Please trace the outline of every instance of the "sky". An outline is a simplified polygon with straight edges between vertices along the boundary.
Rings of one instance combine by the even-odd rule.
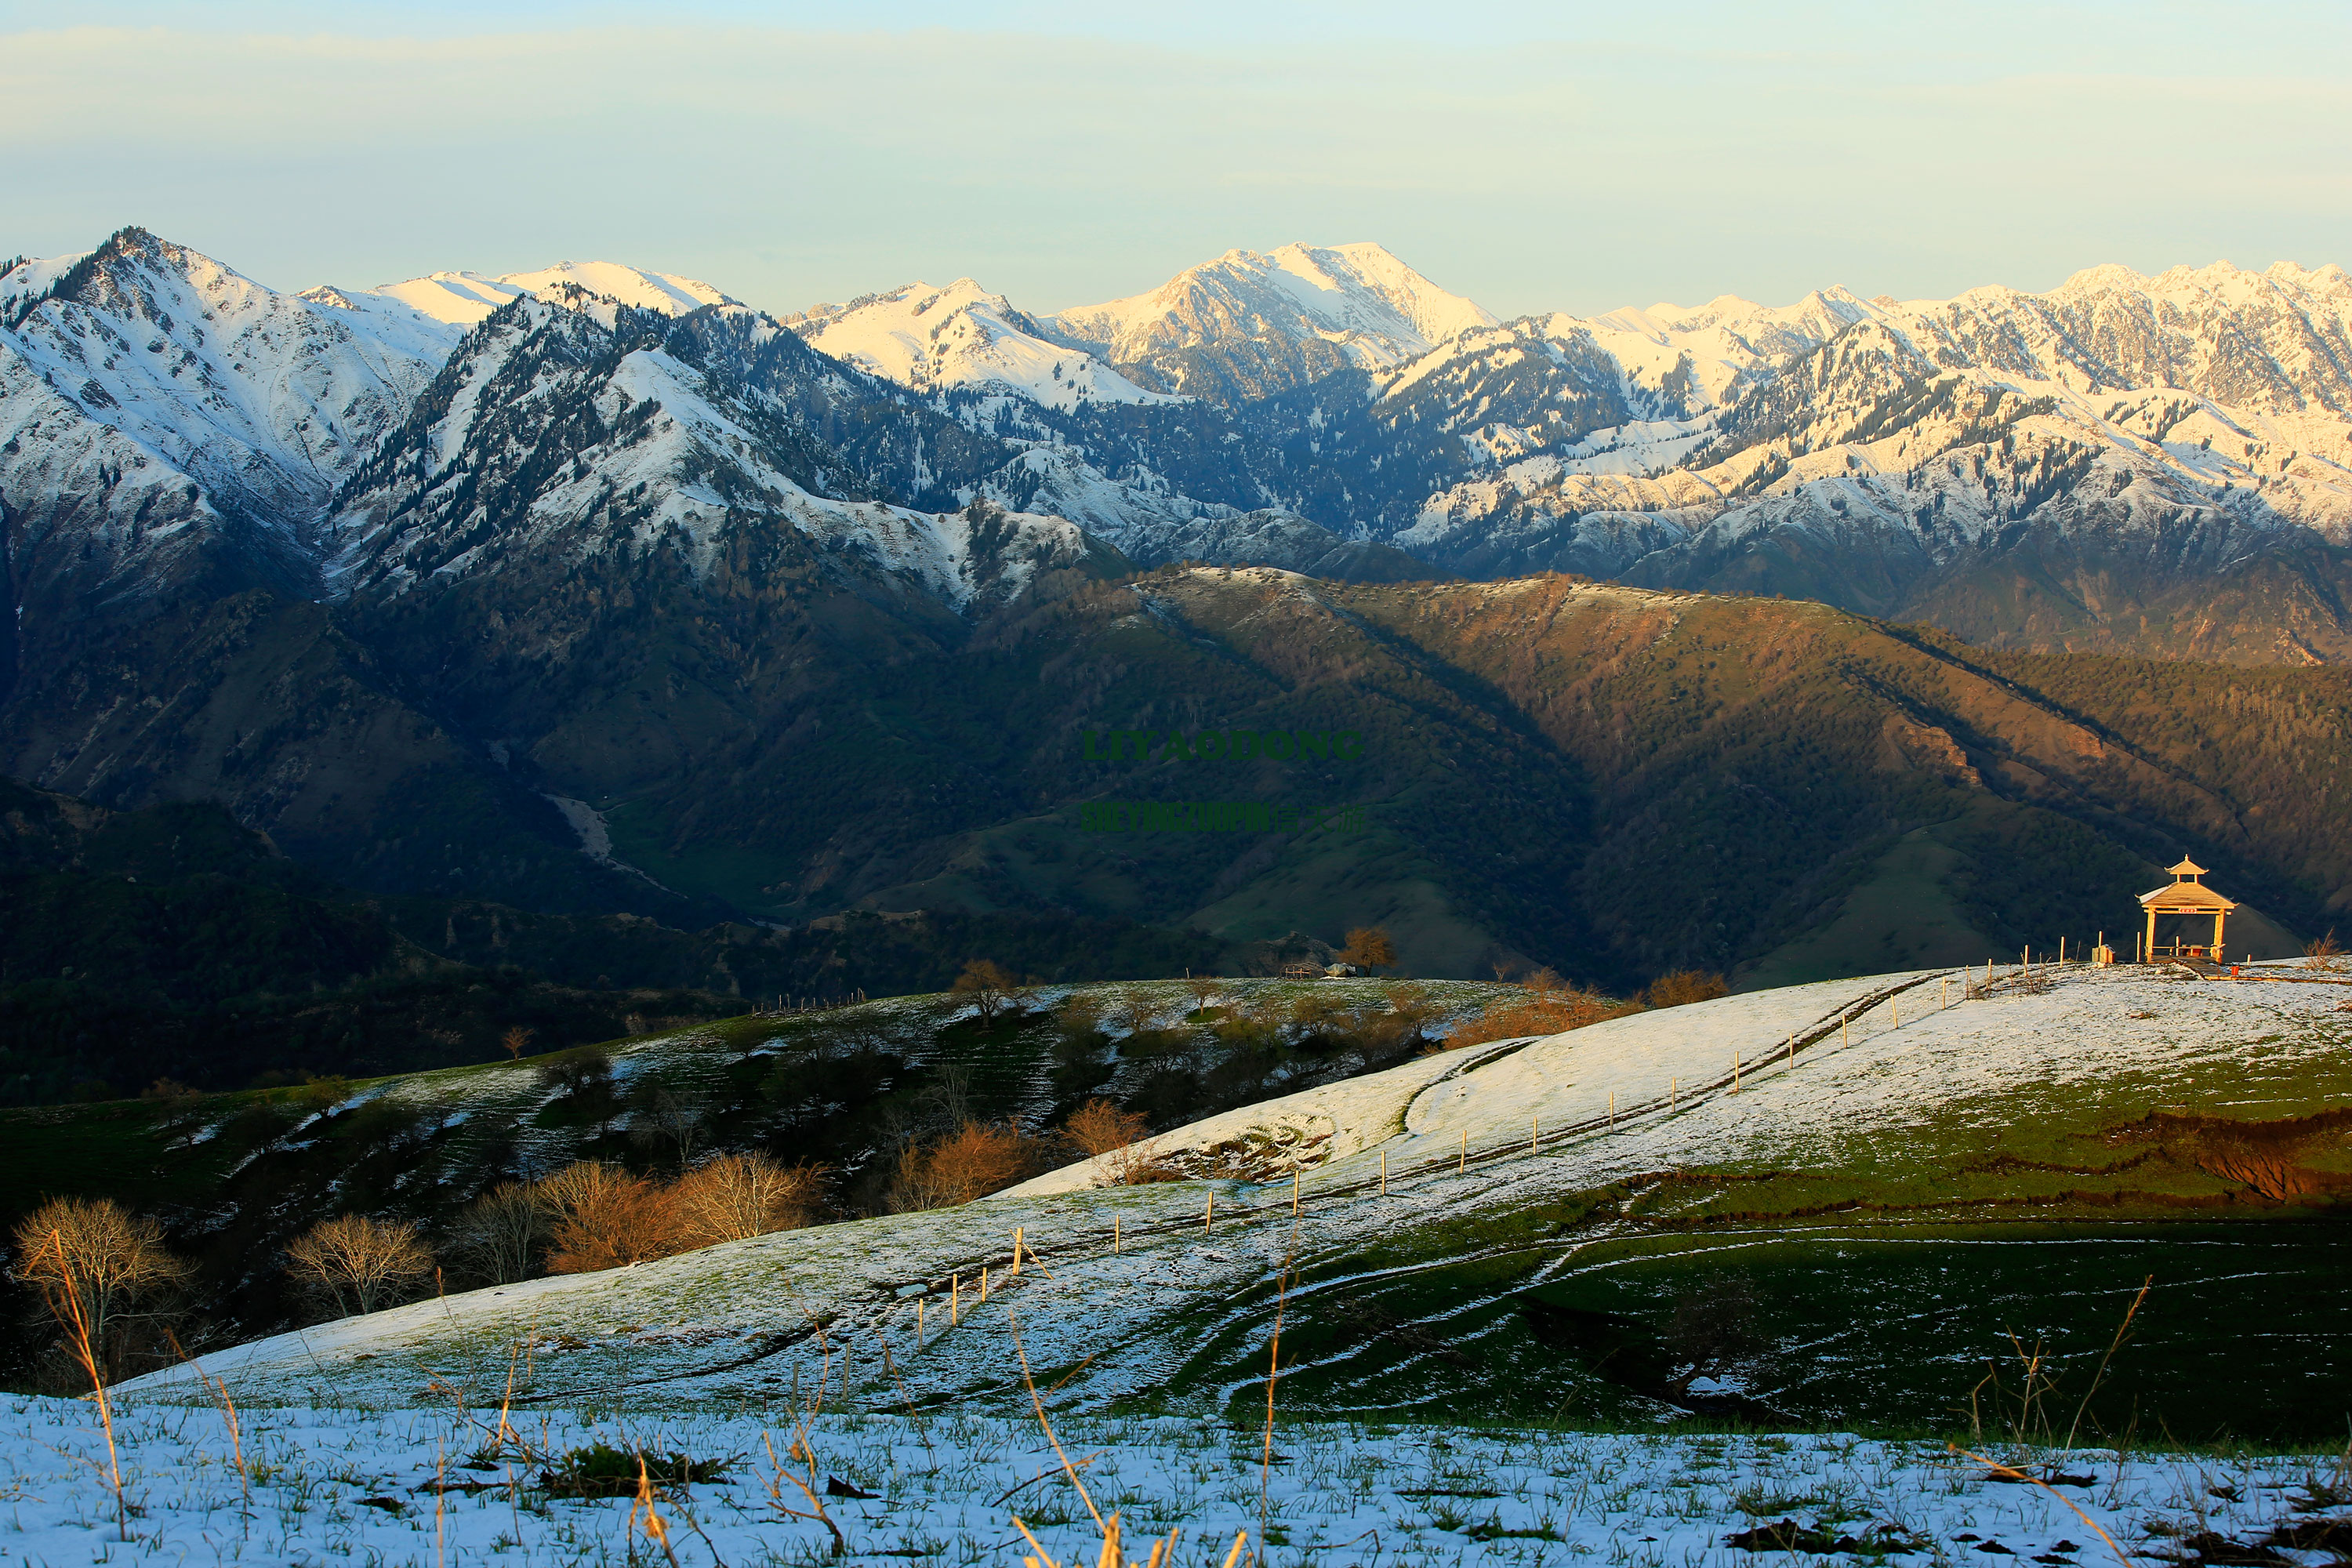
[[[364,286],[451,268],[494,273],[597,258],[692,276],[774,311],[968,275],[1035,312],[1135,293],[1228,249],[1372,240],[1502,316],[1740,296],[1781,303],[1829,284],[1915,299],[1993,283],[2043,289],[2085,266],[2352,261],[2352,7],[2338,4],[1500,4],[1062,3],[680,0],[660,6],[546,0],[319,4],[114,0],[102,9],[0,2],[0,255],[76,252],[135,222],[278,287]]]

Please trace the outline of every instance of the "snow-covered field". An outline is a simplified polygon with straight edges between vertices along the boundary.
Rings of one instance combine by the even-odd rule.
[[[92,1410],[62,1401],[18,1400],[0,1407],[0,1563],[594,1563],[665,1561],[636,1500],[551,1499],[536,1482],[547,1458],[602,1442],[624,1452],[724,1461],[723,1478],[656,1496],[652,1510],[677,1563],[1014,1563],[1025,1552],[1016,1515],[1059,1562],[1095,1561],[1100,1535],[1036,1421],[962,1414],[824,1414],[806,1426],[806,1459],[790,1410],[653,1414],[513,1412],[503,1446],[497,1407],[384,1412],[241,1408],[242,1469],[221,1409],[133,1405],[116,1420],[131,1543],[124,1545]],[[1943,1566],[1980,1552],[2059,1563],[2117,1561],[2099,1530],[2126,1552],[2170,1552],[2201,1535],[2260,1542],[2274,1528],[2343,1513],[2296,1510],[2346,1480],[2333,1458],[2157,1457],[2095,1449],[2031,1457],[2005,1447],[1990,1458],[2033,1463],[2056,1487],[2005,1482],[1944,1446],[1827,1436],[1739,1437],[1486,1431],[1359,1425],[1277,1426],[1269,1464],[1262,1428],[1194,1419],[1073,1417],[1055,1427],[1096,1509],[1118,1515],[1134,1559],[1168,1531],[1181,1531],[1175,1563],[1221,1563],[1239,1531],[1266,1564],[1596,1562],[1658,1568],[1755,1561],[1727,1536],[1790,1521],[1800,1547]],[[835,1559],[830,1531],[802,1490],[781,1469],[809,1484],[848,1550]],[[2307,1565],[2340,1559],[2289,1546],[2273,1562]]]

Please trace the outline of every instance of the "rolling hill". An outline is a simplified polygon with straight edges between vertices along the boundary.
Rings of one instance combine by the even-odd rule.
[[[2239,983],[2076,965],[2022,973],[1916,972],[1780,989],[1628,1017],[1551,1037],[1471,1047],[1228,1112],[1163,1135],[1154,1153],[1200,1176],[1106,1189],[1089,1164],[954,1209],[771,1235],[615,1272],[542,1280],[394,1310],[212,1355],[206,1366],[248,1404],[314,1397],[397,1405],[457,1388],[478,1407],[511,1374],[524,1401],[667,1409],[778,1399],[825,1353],[849,1356],[846,1386],[878,1406],[1011,1404],[1009,1310],[1034,1368],[1065,1408],[1242,1413],[1264,1394],[1265,1336],[1281,1301],[1285,1410],[1296,1415],[1646,1421],[1699,1410],[1801,1425],[1948,1424],[2006,1330],[2043,1335],[2062,1377],[2080,1381],[2145,1275],[2155,1277],[2128,1359],[2093,1406],[2095,1430],[2162,1420],[2177,1434],[2326,1435],[2352,1400],[2352,1370],[2323,1338],[2335,1297],[2331,1253],[2351,1178],[2345,977],[2277,967]],[[2261,1302],[2263,1332],[2217,1343],[2205,1322]],[[181,1373],[162,1373],[133,1391],[195,1393]],[[972,1300],[982,1267],[994,1274],[989,1308]]]

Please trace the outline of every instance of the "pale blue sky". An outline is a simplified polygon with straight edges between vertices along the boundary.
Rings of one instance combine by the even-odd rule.
[[[499,272],[592,257],[694,275],[772,310],[966,273],[1038,311],[1140,290],[1228,247],[1372,239],[1501,314],[1703,300],[1726,291],[1779,302],[1828,283],[1910,298],[1992,282],[2047,289],[2081,266],[2352,261],[2352,7],[2338,5],[1241,5],[694,3],[110,4],[103,9],[0,3],[0,254],[83,249],[121,223],[141,222],[278,286],[375,283],[446,267]]]

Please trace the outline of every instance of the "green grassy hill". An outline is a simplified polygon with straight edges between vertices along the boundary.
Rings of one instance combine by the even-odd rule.
[[[2344,975],[2230,983],[2079,968],[1969,995],[1948,971],[1819,983],[1633,1016],[1535,1043],[1470,1047],[1216,1115],[1160,1139],[1157,1153],[1198,1175],[1174,1184],[1103,1188],[1075,1168],[963,1207],[769,1236],[643,1266],[389,1311],[211,1358],[244,1396],[406,1401],[432,1376],[490,1394],[523,1345],[534,1347],[524,1396],[610,1410],[772,1399],[814,1370],[813,1321],[876,1408],[1023,1399],[1008,1374],[1013,1331],[1057,1400],[1092,1408],[1244,1411],[1263,1397],[1269,1333],[1280,1323],[1286,1412],[1642,1426],[1685,1417],[1969,1432],[1972,1415],[1996,1431],[2038,1346],[2062,1428],[2145,1280],[2154,1282],[2085,1417],[2084,1433],[2200,1442],[2228,1435],[2331,1439],[2352,1412],[2352,1364],[2336,1331],[2352,1159],[2352,1018]],[[1015,1226],[1035,1259],[1008,1279]],[[987,1310],[971,1299],[983,1265],[995,1276]]]

